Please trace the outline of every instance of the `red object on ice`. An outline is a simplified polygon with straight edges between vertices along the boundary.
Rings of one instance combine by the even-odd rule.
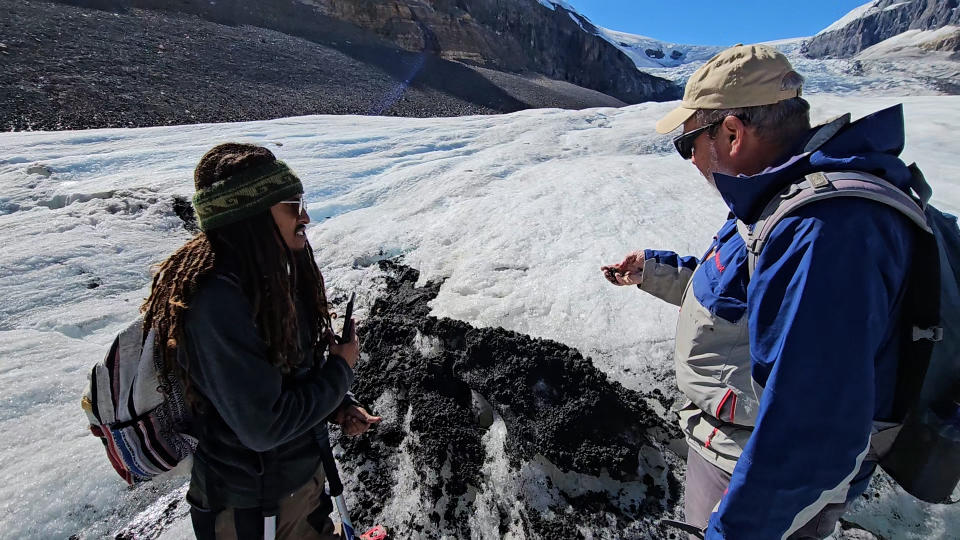
[[[378,525],[368,530],[360,536],[360,540],[386,540],[388,536],[387,537],[387,532],[384,527]]]

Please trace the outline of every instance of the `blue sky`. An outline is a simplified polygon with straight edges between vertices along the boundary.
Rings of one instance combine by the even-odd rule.
[[[711,45],[732,45],[738,42],[749,43],[812,35],[828,26],[854,8],[864,4],[868,0],[805,0],[801,1],[757,0],[565,0],[597,25],[615,30],[637,34],[677,43]]]

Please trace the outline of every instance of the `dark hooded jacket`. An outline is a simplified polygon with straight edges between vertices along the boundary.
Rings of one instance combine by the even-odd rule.
[[[353,371],[341,357],[331,356],[319,366],[313,365],[315,339],[307,329],[311,311],[305,302],[296,302],[304,362],[290,374],[284,374],[268,361],[267,348],[256,327],[252,306],[227,265],[218,265],[216,273],[203,281],[191,301],[184,325],[185,339],[178,351],[181,365],[187,365],[192,390],[198,392],[205,405],[195,412],[194,432],[199,442],[194,458],[189,499],[196,506],[207,509],[269,507],[307,482],[320,465],[319,442],[327,437],[326,419],[343,403],[353,379]]]

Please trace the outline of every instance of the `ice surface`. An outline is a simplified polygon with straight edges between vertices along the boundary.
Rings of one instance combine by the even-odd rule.
[[[233,140],[265,144],[300,173],[313,206],[308,231],[333,299],[358,290],[358,316],[369,305],[378,259],[400,255],[426,279],[447,278],[432,306],[434,314],[559,340],[593,357],[598,367],[629,387],[675,394],[672,379],[672,341],[677,310],[631,289],[610,287],[597,270],[634,249],[654,246],[700,256],[727,211],[716,194],[651,126],[677,103],[579,111],[533,110],[498,116],[426,119],[316,116],[247,123],[132,129],[0,134],[0,229],[4,248],[0,254],[0,431],[0,538],[100,537],[118,532],[168,492],[182,487],[182,477],[129,490],[109,466],[100,443],[87,432],[79,400],[89,367],[103,356],[113,335],[134,315],[148,288],[149,268],[190,237],[174,210],[174,198],[192,195],[192,169],[203,152],[216,143]],[[818,94],[809,96],[816,121],[849,111],[857,117],[903,101],[907,119],[906,160],[919,162],[935,190],[934,202],[950,212],[960,212],[960,171],[955,126],[960,125],[960,98],[945,96],[853,96]],[[921,504],[889,487],[850,515],[856,522],[897,538],[930,538],[960,529],[960,510]],[[533,461],[515,487],[476,488],[477,530],[483,530],[482,511],[493,512],[504,489],[549,499],[551,491],[535,489],[546,477],[555,483],[564,480],[545,463]],[[495,423],[487,444],[490,485],[497,479],[498,441]],[[178,521],[164,534],[181,538],[190,527]],[[396,500],[395,513],[417,519],[415,511]],[[414,476],[393,479],[415,491]]]

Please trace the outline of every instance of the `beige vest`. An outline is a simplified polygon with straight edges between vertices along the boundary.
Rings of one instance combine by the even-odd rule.
[[[666,301],[681,306],[677,327],[674,359],[678,386],[689,401],[678,411],[681,426],[691,447],[706,459],[731,474],[736,463],[752,431],[759,407],[758,396],[762,389],[755,387],[750,371],[749,337],[746,315],[734,324],[713,314],[698,302],[692,290],[692,277],[694,272],[646,260],[640,288]]]

